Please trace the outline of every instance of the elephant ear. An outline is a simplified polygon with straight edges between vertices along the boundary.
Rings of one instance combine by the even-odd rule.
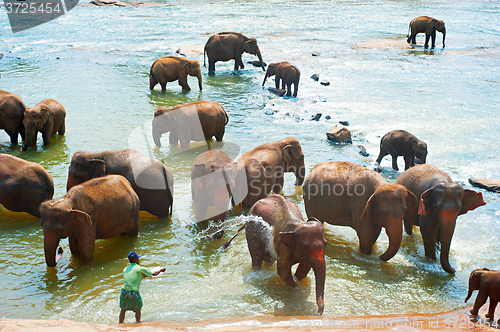
[[[464,189],[464,195],[462,199],[462,207],[458,215],[461,215],[466,213],[469,211],[476,209],[477,207],[485,205],[488,202],[483,200],[482,193],[476,192],[472,190]]]
[[[189,62],[187,62],[184,66],[184,67],[188,74],[192,72],[193,70],[192,64]]]
[[[41,109],[42,113],[42,122],[45,123],[46,123],[49,117],[49,110],[45,107],[44,107]]]
[[[82,229],[87,227],[91,227],[93,225],[90,216],[85,212],[78,210],[71,210],[70,213],[71,218],[73,223],[77,226],[77,229]]]
[[[282,149],[282,153],[283,159],[287,166],[290,166],[293,158],[293,153],[292,149],[293,149],[292,145],[287,145]]]
[[[309,217],[307,221],[308,222],[310,222],[315,221],[319,223],[324,224],[324,221],[321,221],[314,217]]]
[[[93,178],[103,177],[106,176],[106,166],[104,161],[99,159],[94,159],[90,160],[90,168],[89,172],[91,180]]]
[[[375,205],[375,194],[372,194],[365,206],[363,213],[361,217],[361,220],[371,220],[371,216],[373,215],[373,209]]]
[[[418,212],[419,215],[425,215],[430,214],[431,204],[432,206],[431,200],[432,188],[431,188],[422,193],[421,198],[419,203]]]
[[[416,213],[418,208],[418,200],[414,194],[408,190],[407,189],[406,205],[407,208],[406,213],[411,215]]]
[[[415,151],[415,149],[418,143],[417,141],[413,141],[412,143],[411,141],[411,149],[412,155]]]
[[[279,241],[284,244],[289,248],[293,249],[295,246],[295,237],[294,232],[280,232],[279,235]]]

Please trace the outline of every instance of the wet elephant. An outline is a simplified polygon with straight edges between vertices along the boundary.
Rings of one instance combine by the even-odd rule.
[[[265,70],[260,50],[257,44],[257,40],[254,38],[249,38],[238,32],[220,32],[211,36],[206,43],[204,49],[204,66],[206,66],[205,61],[205,53],[208,57],[209,65],[209,73],[215,72],[215,63],[219,61],[227,61],[235,59],[234,70],[243,69],[244,65],[242,59],[242,55],[244,52],[255,55],[257,56],[261,64],[263,70]]]
[[[382,160],[386,155],[390,154],[392,158],[392,168],[395,170],[399,170],[397,163],[397,156],[404,156],[405,166],[405,170],[415,166],[415,158],[418,158],[421,164],[426,164],[427,148],[427,144],[408,132],[403,130],[394,130],[389,132],[382,137],[380,144],[380,152],[376,162],[380,164]]]
[[[402,239],[402,223],[405,212],[412,212],[417,210],[417,199],[411,192],[401,185],[389,183],[378,173],[363,166],[348,162],[320,162],[313,167],[303,184],[303,194],[306,212],[309,217],[314,217],[333,225],[348,226],[352,227],[358,235],[361,253],[371,254],[372,248],[379,236],[382,227],[385,228],[389,241],[389,247],[379,258],[385,261],[390,259],[396,254],[400,247]]]
[[[270,63],[267,68],[266,72],[262,86],[265,84],[267,77],[275,76],[275,85],[276,89],[280,89],[280,80],[282,84],[282,90],[285,90],[285,85],[287,89],[286,96],[290,97],[292,95],[291,90],[292,83],[294,85],[294,89],[293,96],[295,97],[297,96],[299,80],[300,80],[300,72],[298,68],[294,65],[288,62],[284,61],[282,62],[274,63]]]
[[[0,202],[6,209],[17,212],[26,212],[36,217],[40,217],[39,207],[42,202],[52,199],[54,192],[54,188],[53,181],[49,173],[39,164],[6,154],[0,154]]]
[[[79,151],[75,152],[72,158],[68,174],[67,189],[69,191],[74,186],[94,178],[112,174],[116,174],[124,176],[131,184],[140,199],[140,209],[148,212],[161,218],[166,218],[172,214],[173,194],[173,177],[169,168],[159,161],[149,157],[133,149],[123,149],[121,150],[111,150],[95,153]]]
[[[402,173],[397,179],[397,183],[405,187],[416,196],[419,201],[418,211],[407,211],[404,217],[404,226],[407,233],[411,235],[413,225],[419,226],[424,244],[425,256],[431,259],[436,260],[436,245],[439,241],[441,245],[440,261],[444,270],[449,273],[455,273],[455,269],[449,263],[449,252],[457,217],[487,203],[482,199],[482,194],[471,190],[465,189],[458,183],[454,183],[448,175],[433,165],[423,164],[411,168]]]
[[[175,145],[179,142],[183,150],[189,149],[189,144],[191,140],[196,141],[205,141],[210,139],[215,136],[217,141],[222,141],[225,131],[225,127],[229,121],[228,115],[219,103],[211,101],[197,101],[191,103],[169,107],[158,107],[155,111],[154,118],[152,124],[152,135],[156,146],[161,147],[161,143],[160,139],[162,134],[170,132],[169,141],[170,145]]]
[[[26,151],[30,147],[36,147],[37,133],[41,132],[43,137],[44,145],[49,145],[51,142],[51,138],[54,134],[65,135],[65,123],[66,111],[60,103],[53,99],[46,99],[36,104],[33,108],[29,108],[25,111],[23,122],[26,134],[24,145],[22,147],[22,151]]]
[[[230,158],[220,150],[214,149],[205,152],[201,154],[194,160],[191,171],[191,188],[193,201],[195,206],[196,217],[197,223],[207,219],[206,213],[209,206],[215,206],[215,215],[207,217],[215,217],[216,221],[225,221],[231,197],[231,189],[234,185],[236,166]]]
[[[76,256],[80,256],[83,262],[92,262],[96,239],[106,239],[125,234],[129,236],[137,236],[139,228],[139,211],[140,205],[139,198],[125,178],[119,175],[109,175],[104,177],[97,178],[71,188],[63,197],[45,202],[40,206],[41,218],[40,223],[43,229],[44,239],[44,248],[46,264],[51,267],[56,265],[56,252],[60,239],[68,237],[71,253]]]
[[[0,129],[4,129],[9,136],[11,141],[11,144],[14,145],[18,143],[18,139],[19,133],[24,141],[25,138],[25,131],[23,123],[24,115],[26,108],[24,103],[20,97],[16,94],[1,90],[0,91]]]
[[[155,86],[159,83],[163,92],[166,90],[167,82],[172,82],[177,80],[182,89],[189,91],[191,90],[187,82],[187,75],[197,77],[200,91],[202,90],[202,82],[201,69],[198,61],[194,60],[189,60],[184,58],[173,56],[166,57],[163,57],[156,60],[151,67],[149,76],[150,80],[150,89],[153,90]]]
[[[493,319],[496,306],[500,300],[500,271],[484,268],[482,269],[477,269],[471,272],[469,279],[469,288],[467,296],[464,302],[466,303],[472,295],[473,291],[478,290],[478,293],[473,308],[470,312],[473,315],[478,315],[479,310],[486,302],[489,296],[490,300],[490,304],[488,312],[485,316],[488,319]]]
[[[233,200],[236,205],[241,202],[243,207],[250,207],[260,199],[264,198],[271,192],[279,194],[283,188],[285,172],[294,172],[296,179],[295,185],[298,186],[302,185],[305,175],[304,155],[298,140],[292,137],[288,137],[280,141],[275,142],[271,142],[258,146],[240,157],[237,162],[237,170],[235,186],[233,193]]]
[[[304,279],[312,268],[315,274],[316,286],[316,299],[318,307],[318,313],[322,314],[324,309],[324,291],[326,271],[324,252],[327,242],[323,235],[323,225],[314,217],[305,223],[297,206],[293,203],[286,200],[282,196],[273,194],[256,202],[250,210],[249,214],[261,217],[265,224],[255,219],[250,219],[246,225],[246,235],[248,246],[252,259],[253,270],[260,270],[263,261],[272,262],[277,259],[277,270],[280,277],[290,286],[297,287],[292,275],[292,265],[299,264],[295,274],[298,280]]]
[[[445,46],[445,41],[446,33],[445,24],[442,20],[438,20],[434,18],[426,16],[421,16],[412,20],[409,25],[409,32],[407,42],[409,43],[416,44],[416,35],[419,33],[425,33],[426,37],[424,47],[428,49],[429,38],[432,38],[432,48],[435,48],[436,31],[442,32],[443,36],[442,43],[443,49]]]

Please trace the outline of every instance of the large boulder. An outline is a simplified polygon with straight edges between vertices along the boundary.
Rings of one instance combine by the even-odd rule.
[[[474,178],[469,178],[469,183],[474,186],[485,189],[489,191],[500,193],[500,179],[494,179]]]
[[[336,127],[327,131],[326,136],[327,134],[327,139],[335,143],[348,144],[352,144],[351,133],[346,127],[340,126],[341,127]]]

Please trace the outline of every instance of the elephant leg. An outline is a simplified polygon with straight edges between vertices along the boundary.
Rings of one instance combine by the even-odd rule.
[[[411,33],[407,39],[407,43],[411,43],[413,38],[415,37],[413,33]]]
[[[208,207],[208,197],[199,197],[197,202],[196,200],[195,205],[196,212],[195,210],[196,218],[197,222],[200,222],[206,219],[206,214]],[[204,195],[200,195],[198,196],[202,196]]]
[[[435,46],[436,35],[436,31],[434,30],[431,36],[432,45],[431,48],[435,48],[436,44]]]
[[[298,83],[294,83],[294,90],[293,97],[297,97],[298,89]]]
[[[399,170],[397,163],[397,159],[398,155],[396,154],[391,154],[392,160],[392,168],[397,171]]]
[[[282,277],[285,283],[292,287],[297,287],[297,285],[292,275],[291,270],[290,268],[285,268],[283,272],[284,272],[283,277]]]
[[[363,225],[356,229],[360,245],[360,251],[365,254],[370,255],[372,252],[373,242],[373,238],[372,229],[371,225]]]
[[[372,244],[372,246],[374,245],[377,240],[381,232],[381,227],[375,224],[373,226]]]
[[[42,133],[42,137],[44,142],[44,145],[49,145],[51,144],[51,140],[53,125],[51,125],[46,131]]]
[[[186,78],[179,78],[178,82],[179,84],[182,88],[184,90],[190,91],[191,89],[188,84],[187,81],[187,75]]]
[[[278,177],[277,176],[276,181],[272,189],[273,193],[278,194],[282,193],[281,192],[283,187],[284,181],[283,175],[282,175]]]
[[[291,96],[291,84],[287,84],[287,91],[286,96],[289,97]]]
[[[494,314],[496,307],[498,303],[498,301],[493,299],[494,298],[490,297],[490,303],[488,313],[484,316],[487,318],[493,320],[494,318]]]
[[[150,75],[150,90],[153,90],[155,86],[159,83],[157,79],[152,75]]]
[[[307,263],[300,263],[295,273],[296,278],[299,280],[301,280],[305,278],[311,269],[311,265]]]
[[[165,92],[166,90],[166,88],[167,82],[160,82],[162,92]]]
[[[176,133],[172,132],[170,132],[169,137],[169,141],[170,145],[177,145],[178,143],[178,135]]]
[[[278,89],[279,89],[280,85],[280,76],[276,75],[275,78],[275,88]]]
[[[413,224],[405,220],[404,221],[404,228],[406,232],[408,235],[412,235],[413,228]]]
[[[189,149],[190,141],[189,139],[181,138],[180,139],[180,144],[182,149],[185,150]]]
[[[18,137],[19,133],[17,132],[5,130],[9,136],[11,141],[12,146],[13,145],[18,143]]]
[[[211,61],[209,58],[209,73],[211,73],[215,72],[215,61]]]
[[[414,166],[414,163],[412,166],[412,161],[414,161],[414,156],[412,155],[406,155],[404,156],[405,166],[405,170],[409,169],[409,168]]]
[[[58,131],[59,136],[60,135],[64,135],[65,133],[65,122],[63,122],[60,127]]]
[[[221,130],[218,131],[215,135],[216,141],[222,141],[223,137],[225,133],[225,126],[223,126]]]
[[[431,36],[430,34],[426,33],[424,48],[428,48],[428,43]]]
[[[470,310],[471,315],[478,315],[478,312],[481,307],[486,303],[488,296],[484,291],[479,291],[474,304],[473,309]]]
[[[281,84],[282,90],[285,90],[286,85],[284,79],[281,79]],[[288,94],[287,95],[288,97]]]
[[[76,237],[72,236],[70,236],[69,239],[69,245],[71,253],[76,256],[80,256],[80,251],[78,245],[78,241]]]

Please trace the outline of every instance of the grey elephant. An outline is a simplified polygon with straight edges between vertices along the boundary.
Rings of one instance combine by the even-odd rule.
[[[151,67],[150,72],[150,89],[153,90],[155,86],[159,83],[163,92],[166,90],[167,82],[172,82],[178,80],[178,84],[185,90],[190,91],[191,89],[187,82],[187,75],[197,77],[200,91],[202,90],[202,79],[200,66],[198,61],[194,60],[189,60],[184,58],[173,56],[166,57],[163,57],[156,60]]]
[[[53,181],[49,173],[39,164],[6,154],[0,154],[0,202],[6,209],[17,212],[26,212],[36,217],[40,217],[39,207],[42,202],[52,199],[54,192],[54,186]]]
[[[442,43],[443,49],[445,46],[445,41],[446,33],[445,24],[442,20],[438,20],[434,18],[426,16],[421,16],[412,20],[409,25],[409,30],[407,42],[409,43],[416,44],[416,35],[419,33],[425,33],[426,37],[424,47],[428,48],[429,38],[432,38],[432,48],[435,48],[436,31],[442,32],[443,36]]]
[[[407,211],[404,216],[404,228],[411,236],[413,225],[419,226],[424,244],[425,256],[433,260],[436,260],[436,245],[439,241],[441,245],[440,261],[442,268],[449,273],[455,273],[455,269],[449,263],[449,252],[457,217],[486,204],[481,193],[465,189],[458,183],[454,183],[448,175],[437,167],[427,164],[422,164],[408,169],[399,176],[396,183],[402,185],[415,195],[419,201],[418,211]]]
[[[54,134],[65,135],[65,123],[66,111],[62,105],[57,101],[53,99],[45,99],[37,104],[32,108],[26,109],[23,122],[25,128],[26,136],[24,145],[22,147],[22,151],[26,151],[30,147],[36,147],[37,133],[41,132],[43,137],[44,145],[49,145],[51,142],[51,138]]]
[[[281,80],[282,89],[285,90],[285,85],[287,89],[286,96],[291,97],[291,87],[293,83],[294,89],[293,96],[296,97],[297,96],[299,80],[300,80],[300,72],[298,68],[294,65],[285,61],[281,61],[283,62],[270,63],[267,69],[262,86],[265,84],[267,77],[275,76],[275,85],[276,89],[279,89]]]
[[[256,38],[249,38],[238,32],[220,32],[211,36],[206,43],[204,49],[204,66],[206,66],[205,61],[205,53],[208,57],[209,65],[209,73],[215,72],[215,63],[219,61],[227,61],[235,59],[234,70],[243,69],[244,65],[242,59],[242,54],[245,52],[250,54],[257,55],[261,64],[263,70],[265,70],[264,65],[259,47],[258,47]]]
[[[80,151],[75,152],[72,158],[68,173],[67,188],[68,192],[73,187],[91,179],[104,176],[111,174],[116,174],[124,176],[131,184],[140,199],[140,209],[148,212],[161,218],[166,218],[172,214],[173,198],[173,176],[169,168],[160,161],[145,155],[133,149],[124,149],[120,150],[109,150],[95,153]]]
[[[44,248],[46,264],[51,267],[56,265],[56,251],[61,238],[69,238],[69,244],[72,254],[80,257],[83,262],[92,262],[96,239],[106,239],[125,234],[129,236],[137,236],[139,227],[140,200],[128,181],[122,175],[109,175],[104,177],[93,179],[83,184],[72,187],[63,197],[45,202],[40,206],[41,218],[40,223],[43,229],[44,237]]]
[[[229,117],[226,112],[219,103],[212,101],[197,101],[191,103],[169,107],[158,107],[155,111],[154,118],[152,124],[152,135],[156,146],[160,147],[161,143],[160,139],[162,134],[170,132],[169,141],[170,145],[175,145],[180,141],[181,148],[184,150],[189,149],[189,144],[191,140],[196,141],[205,141],[211,139],[214,135],[217,141],[221,141],[225,132],[225,127],[229,121]]]
[[[415,165],[415,158],[419,159],[420,163],[425,164],[427,155],[427,144],[408,132],[403,130],[394,130],[389,132],[382,137],[380,144],[380,153],[376,160],[376,162],[380,164],[384,156],[390,154],[392,158],[392,168],[395,170],[399,170],[397,163],[397,156],[403,156],[405,161],[405,170],[406,170]]]
[[[11,93],[0,89],[0,129],[4,129],[7,134],[9,135],[12,145],[18,144],[18,136],[21,135],[22,139],[25,140],[25,131],[23,123],[24,115],[26,108],[25,104],[17,94]]]

